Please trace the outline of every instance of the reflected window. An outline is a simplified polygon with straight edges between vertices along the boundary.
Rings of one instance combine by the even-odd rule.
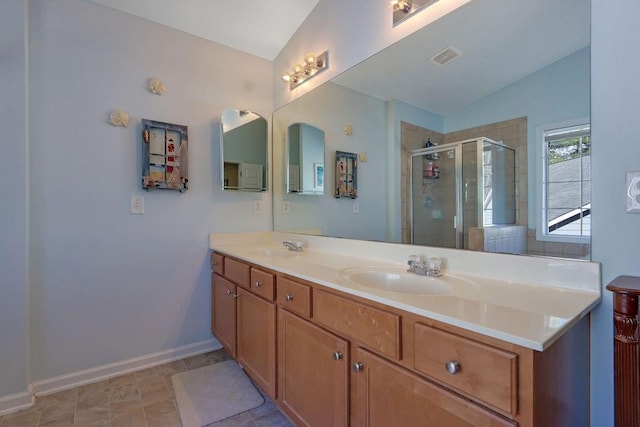
[[[584,122],[568,126],[556,127],[549,127],[542,132],[543,154],[542,187],[542,236],[549,240],[554,240],[570,242],[588,242],[591,234],[590,219],[591,210],[590,189],[590,156],[591,150],[590,123]]]

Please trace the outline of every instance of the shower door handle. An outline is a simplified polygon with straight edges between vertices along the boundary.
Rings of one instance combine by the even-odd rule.
[[[457,215],[454,215],[453,218],[453,228],[456,229],[457,229]]]

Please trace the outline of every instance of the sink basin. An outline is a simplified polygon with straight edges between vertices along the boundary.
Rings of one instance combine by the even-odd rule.
[[[340,274],[341,278],[355,284],[371,288],[405,294],[420,295],[449,295],[455,293],[473,291],[477,286],[475,283],[469,280],[453,275],[448,274],[438,277],[422,276],[406,271],[406,268],[398,267],[366,267],[362,268],[351,268],[343,270]]]

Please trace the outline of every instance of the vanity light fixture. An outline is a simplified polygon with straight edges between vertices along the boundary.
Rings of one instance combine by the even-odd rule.
[[[392,10],[393,22],[393,27],[399,24],[417,12],[431,5],[438,0],[390,0],[390,6]]]
[[[292,90],[314,76],[328,68],[328,50],[319,55],[307,54],[304,59],[304,64],[296,64],[291,71],[282,75],[281,80],[286,83],[289,83],[290,90]]]

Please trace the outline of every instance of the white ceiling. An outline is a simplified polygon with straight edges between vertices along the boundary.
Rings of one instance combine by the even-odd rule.
[[[245,0],[239,1],[203,0],[91,0],[98,3],[210,40],[269,60],[273,60],[320,0],[297,0],[293,1],[273,0]]]
[[[396,99],[441,115],[447,115],[583,48],[590,45],[590,0],[474,0],[413,34],[333,79],[338,84],[387,101]],[[462,55],[440,68],[427,60],[449,45],[461,51]]]

